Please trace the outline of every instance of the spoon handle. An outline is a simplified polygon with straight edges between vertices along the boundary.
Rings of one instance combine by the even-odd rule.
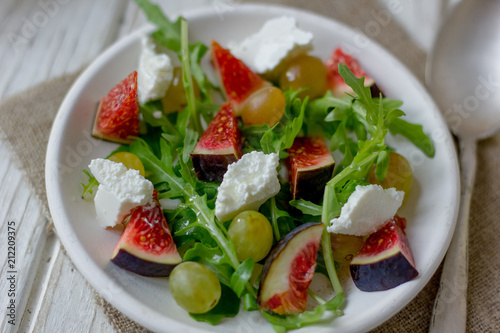
[[[466,328],[467,310],[466,312],[467,300],[468,264],[468,225],[471,196],[476,172],[477,162],[477,157],[476,153],[477,143],[474,139],[466,139],[460,139],[461,192],[460,205],[457,223],[451,243],[445,258],[441,278],[440,287],[436,296],[430,328],[430,333],[454,333],[465,332]]]

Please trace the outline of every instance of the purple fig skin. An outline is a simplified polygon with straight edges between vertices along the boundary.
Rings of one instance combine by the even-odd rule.
[[[361,265],[350,265],[350,270],[352,278],[357,288],[363,291],[370,292],[387,290],[409,281],[418,276],[418,272],[401,252],[399,252],[394,255],[377,262]]]
[[[383,92],[376,83],[373,83],[370,87],[371,96],[374,98],[379,98],[381,94],[383,98],[385,96]]]
[[[406,219],[396,215],[378,230],[367,238],[362,248],[351,262],[350,267],[351,276],[355,284],[360,290],[369,292],[387,290],[409,281],[418,276],[414,261],[404,229],[406,225]]]
[[[214,182],[221,182],[226,171],[227,171],[228,165],[238,160],[234,154],[201,154],[191,153],[190,155],[193,162],[194,169],[199,180],[203,181]]]
[[[168,277],[173,269],[177,265],[173,264],[166,264],[158,263],[142,259],[137,257],[123,249],[120,249],[116,255],[110,260],[118,266],[126,270],[130,271],[139,275],[150,277]]]
[[[319,203],[323,197],[325,185],[332,177],[334,169],[335,163],[332,164],[324,166],[325,165],[317,167],[319,168],[306,170],[298,171],[297,180],[297,185],[295,198],[297,199],[301,198],[315,203]]]

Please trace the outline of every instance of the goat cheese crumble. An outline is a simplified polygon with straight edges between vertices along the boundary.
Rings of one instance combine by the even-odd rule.
[[[384,223],[395,215],[402,203],[404,195],[404,191],[398,191],[394,188],[384,189],[379,185],[368,185],[364,186],[358,185],[355,190],[350,196],[346,204],[342,207],[340,216],[331,220],[331,225],[327,227],[327,232],[346,234],[360,236],[365,236],[378,230]]]

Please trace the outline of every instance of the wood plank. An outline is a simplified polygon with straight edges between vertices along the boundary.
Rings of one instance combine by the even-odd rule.
[[[86,331],[107,332],[114,331],[103,311],[95,302],[94,292],[61,249],[56,235],[47,235],[45,231],[45,222],[27,185],[22,181],[19,173],[10,159],[6,157],[0,164],[0,205],[8,208],[1,217],[11,216],[19,222],[18,236],[23,239],[18,246],[25,254],[20,262],[19,284],[25,286],[19,290],[18,309],[21,313],[17,318],[21,325],[15,327],[1,326],[1,332],[16,331],[31,332],[35,331],[60,332]],[[73,2],[61,6],[56,14],[39,30],[27,48],[14,53],[6,48],[0,48],[1,69],[8,74],[0,78],[0,97],[12,94],[49,78],[77,69],[97,56],[105,48],[115,40],[128,34],[145,23],[145,18],[134,3],[117,0],[96,1]],[[24,16],[29,17],[41,9],[35,0],[22,0],[13,10],[8,22],[2,24],[2,28],[17,29],[16,23]],[[195,3],[211,3],[207,0],[171,2],[163,3],[169,13],[184,9]],[[0,151],[4,157],[6,150],[4,144],[0,142]],[[16,189],[14,196],[4,189]],[[7,2],[1,2],[0,11],[5,8]],[[5,236],[5,231],[0,229],[0,237]],[[61,318],[71,318],[71,320],[61,320]]]
[[[102,314],[102,310],[96,305],[94,291],[88,286],[86,281],[69,260],[58,245],[54,250],[52,259],[53,265],[48,269],[43,286],[43,290],[40,294],[44,296],[39,300],[37,308],[32,310],[36,319],[32,320],[27,332],[51,332],[55,331],[62,332],[101,332],[112,331],[112,327],[105,316]],[[60,320],[63,318],[70,318],[70,320]]]
[[[0,303],[2,307],[7,306],[12,298],[16,304],[16,324],[18,324],[21,316],[24,312],[26,301],[26,295],[30,294],[32,281],[31,272],[37,268],[32,265],[36,265],[37,261],[33,259],[39,255],[35,248],[43,241],[41,235],[44,229],[44,219],[41,219],[40,212],[38,208],[36,200],[27,187],[21,178],[20,171],[10,163],[6,176],[3,180],[0,188],[6,188],[10,191],[3,191],[0,200],[4,211],[1,221],[5,221],[0,226],[0,230],[2,249],[0,249],[2,256],[0,260],[1,266],[1,271],[0,288],[2,295],[0,299]],[[13,230],[9,228],[15,229],[16,236],[14,244],[15,250],[15,259],[14,266],[9,266],[12,262],[7,260],[8,256],[8,231]],[[1,330],[7,332],[12,330],[16,331],[16,326],[12,326],[4,319],[0,325]],[[15,284],[15,288],[11,289],[11,281],[6,279],[12,275],[14,276]],[[15,222],[13,226],[7,223],[9,221]],[[14,295],[9,295],[12,289]],[[16,273],[11,274],[12,271]]]

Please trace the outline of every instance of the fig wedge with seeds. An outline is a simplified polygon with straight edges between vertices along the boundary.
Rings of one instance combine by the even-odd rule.
[[[234,114],[232,106],[229,102],[225,102],[215,117],[210,123],[190,155],[192,159],[194,168],[198,179],[205,181],[222,181],[224,175],[227,170],[228,165],[238,160],[242,155],[242,146],[241,135],[237,120]]]
[[[385,225],[376,232],[370,235],[361,249],[351,262],[350,267],[351,275],[355,284],[360,290],[370,292],[375,291],[388,290],[413,279],[418,275],[414,261],[404,229],[406,223],[405,219],[396,215],[393,219],[389,220]]]
[[[126,144],[133,142],[129,137],[139,135],[139,112],[137,92],[137,72],[134,71],[126,78],[109,91],[109,93],[101,99],[96,112],[92,133],[94,137],[114,142]]]
[[[222,48],[216,41],[212,41],[211,46],[212,51],[211,56],[212,64],[216,73],[219,78],[224,92],[227,98],[233,105],[236,116],[240,116],[241,106],[247,99],[253,93],[262,88],[271,85],[265,80],[248,68],[248,66],[231,54],[229,50]]]
[[[153,201],[145,205],[137,207],[131,213],[130,218],[114,250],[111,260],[113,263],[122,268],[143,276],[164,277],[168,276],[174,267],[182,261],[172,237],[171,233],[159,202],[157,198],[157,191],[153,192]]]
[[[292,147],[287,150],[289,155],[286,161],[293,199],[301,198],[313,202],[319,202],[323,195],[325,185],[331,178],[334,170],[335,162],[323,138],[318,136],[313,137],[296,137]]]

